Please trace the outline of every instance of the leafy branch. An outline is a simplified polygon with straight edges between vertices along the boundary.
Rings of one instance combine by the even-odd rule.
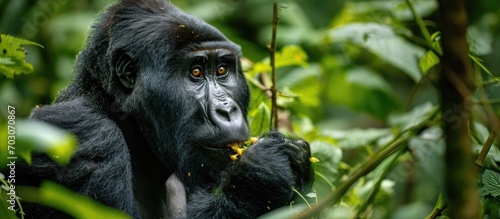
[[[406,142],[412,137],[429,127],[433,126],[439,122],[437,119],[438,110],[436,109],[430,113],[428,118],[422,121],[414,126],[394,136],[392,140],[381,148],[378,153],[377,153],[356,170],[343,182],[333,191],[327,195],[324,199],[320,200],[317,205],[298,214],[296,218],[312,218],[321,214],[325,209],[339,201],[345,194],[359,179],[372,171],[381,163],[394,153],[405,148]]]
[[[8,35],[0,34],[0,74],[4,75],[8,78],[13,78],[15,75],[29,73],[33,72],[33,66],[29,63],[25,61],[27,53],[23,46],[28,45],[33,45],[38,46],[43,48],[43,46],[37,43],[27,40],[18,38]]]

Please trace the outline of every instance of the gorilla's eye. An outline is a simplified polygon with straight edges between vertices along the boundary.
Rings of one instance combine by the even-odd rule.
[[[191,71],[191,75],[195,77],[199,77],[202,75],[202,71],[201,68],[197,67],[193,68]]]
[[[223,75],[227,74],[227,67],[225,66],[219,66],[217,70],[217,74],[219,75]]]

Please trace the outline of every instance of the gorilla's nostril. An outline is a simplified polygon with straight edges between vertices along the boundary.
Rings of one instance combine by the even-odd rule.
[[[231,120],[231,115],[230,117],[231,110],[221,109],[216,109],[216,112],[217,116],[218,116],[225,120],[225,121],[230,122]]]

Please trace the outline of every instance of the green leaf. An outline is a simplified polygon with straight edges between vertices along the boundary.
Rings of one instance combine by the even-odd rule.
[[[438,32],[435,32],[431,35],[432,45],[433,50],[437,52],[437,55],[442,56],[443,53],[440,40],[441,40],[441,32],[437,31]]]
[[[398,208],[394,211],[392,217],[390,218],[395,218],[414,219],[421,219],[426,217],[428,213],[432,211],[432,206],[423,201],[417,201],[410,203]]]
[[[20,219],[16,216],[15,211],[10,210],[9,207],[11,207],[10,202],[10,195],[6,194],[9,192],[2,188],[3,189],[0,189],[0,199],[4,201],[0,202],[0,218],[5,219]],[[3,176],[1,172],[0,175],[1,176]],[[13,209],[16,210],[18,209]]]
[[[435,32],[431,35],[432,46],[432,50],[427,51],[424,55],[419,61],[419,66],[424,75],[425,74],[428,73],[429,70],[436,66],[440,64],[440,57],[443,54],[440,39],[441,41],[441,34],[439,31]]]
[[[495,19],[488,16],[484,16],[484,17],[473,24],[469,25],[467,29],[467,36],[469,44],[470,52],[474,54],[474,55],[483,56],[490,54],[493,50],[492,45],[495,37],[492,32],[491,25],[495,25],[496,22]]]
[[[436,66],[440,64],[440,60],[438,56],[432,51],[430,50],[431,51],[427,51],[423,57],[419,60],[419,66],[421,70],[424,74],[428,73],[429,70]]]
[[[251,136],[257,136],[262,134],[268,130],[269,130],[271,114],[269,109],[266,104],[263,102],[259,105],[258,110],[251,120],[250,127],[251,132]]]
[[[473,61],[476,64],[485,72],[492,77],[495,77],[495,75],[494,75],[490,72],[488,68],[487,68],[482,64],[482,60],[477,57],[473,56],[475,55],[469,54],[469,56]]]
[[[77,146],[77,140],[74,135],[64,130],[44,122],[33,120],[19,120],[16,125],[17,134],[16,137],[16,153],[23,157],[28,163],[31,163],[31,152],[33,151],[39,153],[45,153],[56,162],[62,165],[68,164]]]
[[[340,163],[342,156],[342,151],[339,147],[324,141],[313,141],[310,145],[312,156],[317,158],[321,161],[313,164],[315,171],[320,171],[323,175],[331,177],[335,176],[338,172],[338,167]]]
[[[419,64],[420,68],[424,74],[428,72],[431,68],[441,63],[439,58],[442,54],[442,50],[440,42],[440,32],[435,32],[431,37],[433,42],[432,44],[434,51],[431,50],[427,51],[425,55],[420,59]],[[469,36],[471,47],[471,53],[468,54],[469,58],[476,64],[485,72],[489,75],[494,77],[490,70],[484,66],[481,59],[472,54],[486,54],[490,51],[485,51],[481,52],[475,51],[473,45],[474,41],[478,41],[476,38]],[[438,54],[434,53],[435,50]],[[489,40],[484,40],[487,41]]]
[[[289,218],[293,218],[300,212],[304,210],[308,207],[307,204],[302,203],[300,204],[296,204],[292,205],[292,209],[290,206],[285,206],[274,210],[259,217],[257,218],[262,219],[276,219]]]
[[[320,79],[320,74],[321,70],[319,65],[312,65],[305,68],[296,68],[288,72],[281,77],[277,80],[277,84],[280,91],[285,91],[289,88],[290,93],[298,95],[298,99],[302,104],[301,109],[303,106],[314,107],[318,107],[321,105],[320,94],[321,90],[321,86],[316,85]],[[288,99],[293,99],[289,97]]]
[[[248,112],[249,117],[253,117],[259,109],[258,108],[262,102],[268,100],[267,96],[265,91],[259,87],[260,83],[259,81],[253,78],[249,77],[249,75],[245,73],[246,80],[247,80],[250,92],[250,97],[251,97],[249,105]]]
[[[445,152],[445,144],[444,140],[442,136],[442,130],[438,127],[433,127],[423,131],[419,136],[412,137],[408,143],[409,150],[410,149],[418,162],[416,163],[423,173],[423,177],[427,179],[428,182],[432,182],[432,185],[436,185],[440,187],[444,186],[443,177],[442,177],[445,172],[444,167],[443,161]]]
[[[429,102],[420,105],[415,107],[409,112],[402,113],[396,114],[391,114],[388,118],[388,123],[392,126],[399,126],[403,132],[404,131],[413,128],[429,118],[437,109],[438,111],[438,106],[434,106]]]
[[[376,89],[385,91],[390,92],[391,90],[391,86],[380,76],[376,73],[366,68],[354,68],[350,70],[349,69],[349,74],[347,76],[347,82],[350,83],[357,84],[367,88]]]
[[[331,137],[337,140],[338,145],[342,148],[350,148],[348,149],[364,146],[378,139],[391,134],[391,129],[351,129],[353,130],[331,131],[323,131],[323,135]]]
[[[345,195],[343,199],[342,200],[342,204],[336,205],[327,210],[323,213],[321,218],[332,219],[338,219],[355,218],[356,215],[355,208],[351,206],[353,206],[360,203],[357,203],[353,205],[351,205],[352,201],[348,203],[345,202],[346,198],[351,200],[356,198],[347,197],[345,197],[350,195]],[[355,194],[356,193],[352,192],[351,191],[350,196],[354,196]]]
[[[9,78],[13,78],[15,74],[16,75],[22,74],[29,73],[33,72],[33,66],[29,63],[25,61],[26,52],[23,46],[28,45],[34,45],[39,46],[43,48],[40,44],[26,40],[17,38],[9,35],[0,34],[0,73],[4,75]]]
[[[316,138],[317,138],[318,127],[314,124],[310,117],[307,116],[303,114],[298,113],[298,114],[293,117],[295,118],[292,118],[292,123],[293,129],[299,136],[303,136],[305,139],[312,140]]]
[[[495,197],[500,196],[500,174],[494,171],[490,170],[485,170],[482,179],[484,185],[483,192],[486,194],[490,194]]]
[[[287,45],[275,54],[275,65],[276,69],[288,66],[308,66],[307,61],[308,57],[304,50],[300,46],[292,45]],[[267,58],[262,61],[254,64],[253,68],[247,73],[250,77],[252,77],[259,73],[267,72],[271,72],[270,60],[271,59]]]
[[[367,22],[369,23],[354,23],[332,29],[329,33],[329,35],[331,42],[351,42],[368,50],[377,55],[388,63],[402,70],[415,81],[419,81],[422,75],[417,61],[425,54],[423,49],[412,44],[403,38],[397,35],[390,26],[377,23]]]
[[[24,201],[32,202],[53,208],[68,214],[75,218],[82,219],[107,218],[108,219],[122,219],[131,218],[130,216],[116,209],[105,206],[90,198],[78,194],[57,184],[50,182],[45,182],[38,188],[21,186],[17,187],[19,192],[19,196],[23,198]]]
[[[314,185],[313,190],[321,193],[321,191],[331,191],[333,183],[339,176],[339,165],[341,161],[342,157],[342,151],[339,147],[324,141],[313,141],[310,145],[312,156],[318,159],[320,161],[313,164],[314,170],[317,176]]]
[[[478,122],[474,121],[473,122],[473,134],[477,140],[480,145],[484,144],[488,138],[490,134],[488,129],[482,124]]]
[[[416,12],[420,17],[424,17],[428,16],[435,11],[438,7],[438,5],[436,1],[419,0],[412,2],[414,6]],[[394,14],[398,19],[407,21],[415,19],[414,18],[413,14],[411,11],[406,1],[387,1],[397,5],[396,6],[393,10],[394,10]]]
[[[357,67],[351,69],[346,72],[336,72],[335,74],[331,74],[327,93],[329,100],[333,102],[331,103],[344,105],[354,110],[366,112],[380,119],[384,120],[388,116],[390,112],[397,110],[400,106],[399,100],[389,84],[379,75],[371,70],[363,67]]]

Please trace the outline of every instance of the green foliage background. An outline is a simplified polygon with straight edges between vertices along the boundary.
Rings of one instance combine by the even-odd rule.
[[[444,186],[444,137],[439,126],[439,98],[436,87],[436,80],[439,69],[440,37],[437,28],[437,0],[382,0],[378,1],[358,0],[292,0],[282,1],[278,37],[279,54],[277,75],[280,112],[280,126],[283,130],[293,132],[309,141],[314,155],[321,161],[315,164],[316,171],[315,194],[304,194],[311,205],[333,191],[361,167],[375,158],[394,140],[405,139],[400,152],[382,157],[380,164],[369,170],[352,184],[349,190],[322,215],[327,218],[425,218],[438,202],[438,193]],[[16,106],[18,118],[27,117],[34,106],[50,104],[60,90],[67,86],[72,77],[73,61],[84,42],[89,26],[103,8],[113,1],[93,0],[68,1],[64,0],[0,0],[0,32],[41,44],[45,47],[27,46],[27,61],[33,65],[35,73],[18,75],[12,80],[0,74],[0,125],[5,121],[7,104]],[[251,86],[252,98],[249,120],[254,136],[268,129],[270,102],[262,88],[269,86],[268,51],[265,44],[271,37],[272,0],[172,0],[175,4],[187,12],[212,24],[243,48],[245,70]],[[500,2],[496,0],[469,1],[469,22],[468,33],[475,78],[478,91],[474,94],[471,131],[474,152],[479,152],[493,127],[493,119],[486,111],[491,110],[498,116],[500,112],[500,36]],[[498,217],[500,206],[499,144],[496,140],[486,159],[479,181],[479,186],[484,214],[492,218]],[[426,29],[431,35],[431,46],[427,43],[407,3],[412,1],[418,16],[424,19]],[[287,210],[274,212],[270,217],[281,218],[285,215],[293,215]]]

